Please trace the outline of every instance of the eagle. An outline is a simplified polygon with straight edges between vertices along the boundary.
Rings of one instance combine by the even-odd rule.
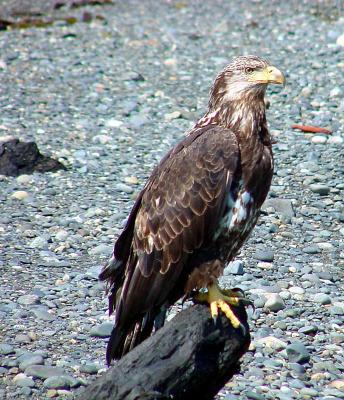
[[[218,74],[211,89],[207,112],[185,136],[182,140],[171,149],[154,169],[136,200],[122,232],[115,243],[112,256],[99,275],[100,280],[106,281],[110,315],[115,311],[115,324],[108,343],[106,357],[108,365],[115,359],[120,358],[150,335],[153,330],[163,325],[167,308],[180,299],[193,296],[199,301],[209,303],[211,315],[215,320],[220,310],[224,313],[236,329],[242,326],[231,307],[247,301],[241,291],[220,289],[218,282],[226,264],[233,259],[250,234],[258,219],[261,207],[268,193],[273,175],[273,160],[271,138],[267,126],[264,97],[268,83],[285,84],[284,74],[263,58],[251,55],[237,57]]]

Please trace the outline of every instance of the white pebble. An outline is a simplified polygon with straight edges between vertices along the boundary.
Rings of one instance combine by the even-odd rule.
[[[302,287],[294,286],[289,288],[290,293],[295,294],[304,294],[305,292],[305,291]]]
[[[55,235],[55,239],[58,241],[65,241],[69,234],[68,233],[66,230],[62,230],[58,231]]]
[[[24,191],[16,191],[11,195],[11,199],[12,198],[19,200],[24,200],[29,196],[28,192]]]
[[[273,293],[271,294],[269,294],[269,296],[264,306],[264,308],[270,311],[279,311],[285,308],[285,305],[283,300],[279,294]]]
[[[24,175],[19,175],[16,179],[18,183],[25,184],[29,183],[31,180],[32,179],[30,175],[22,174]]]
[[[343,138],[339,136],[332,136],[328,139],[328,143],[331,144],[337,144],[339,145],[343,143]]]
[[[343,34],[339,36],[336,41],[336,44],[340,46],[344,47],[344,34]]]
[[[97,143],[104,144],[109,143],[112,139],[111,137],[107,135],[106,135],[101,134],[97,135],[92,138],[92,142]]]
[[[269,336],[265,337],[255,340],[256,347],[262,346],[270,348],[274,350],[281,350],[286,348],[287,347],[287,343],[273,336]]]
[[[316,144],[325,144],[327,141],[327,137],[318,135],[316,135],[312,137],[311,141]]]
[[[118,128],[123,125],[123,122],[115,119],[108,119],[110,120],[106,121],[105,125],[110,128]]]
[[[342,92],[340,88],[338,87],[334,87],[330,92],[330,96],[331,98],[341,96]]]
[[[328,251],[332,250],[334,246],[330,243],[324,242],[320,242],[322,243],[317,243],[317,245],[321,250]]]

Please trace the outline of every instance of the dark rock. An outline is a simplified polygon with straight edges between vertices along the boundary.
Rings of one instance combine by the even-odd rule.
[[[56,171],[61,169],[66,170],[65,166],[55,159],[42,155],[39,151],[36,142],[20,142],[19,139],[13,139],[6,142],[0,143],[0,175],[17,176],[23,174],[30,174],[35,171],[40,172]]]

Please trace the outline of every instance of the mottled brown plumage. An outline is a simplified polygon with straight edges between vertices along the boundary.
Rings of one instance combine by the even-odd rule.
[[[254,56],[238,57],[218,75],[211,91],[208,111],[182,141],[171,150],[154,170],[136,201],[123,231],[115,244],[113,256],[100,274],[100,279],[107,281],[109,293],[109,312],[116,311],[115,326],[108,345],[107,362],[120,357],[143,340],[151,333],[161,311],[184,295],[214,283],[222,273],[225,263],[233,259],[257,221],[260,208],[269,190],[273,171],[273,162],[270,138],[266,123],[264,97],[266,87],[269,82],[280,83],[284,81],[283,75],[264,60]]]

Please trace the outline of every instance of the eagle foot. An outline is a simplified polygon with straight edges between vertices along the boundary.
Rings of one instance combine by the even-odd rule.
[[[222,290],[217,284],[213,284],[207,287],[208,291],[206,292],[199,293],[194,297],[196,301],[201,302],[207,302],[210,306],[211,315],[215,324],[220,310],[224,313],[229,320],[231,324],[235,329],[240,328],[245,336],[246,330],[240,321],[236,316],[230,306],[237,306],[241,303],[246,305],[250,305],[252,303],[244,297],[244,292],[240,289],[230,289]]]

